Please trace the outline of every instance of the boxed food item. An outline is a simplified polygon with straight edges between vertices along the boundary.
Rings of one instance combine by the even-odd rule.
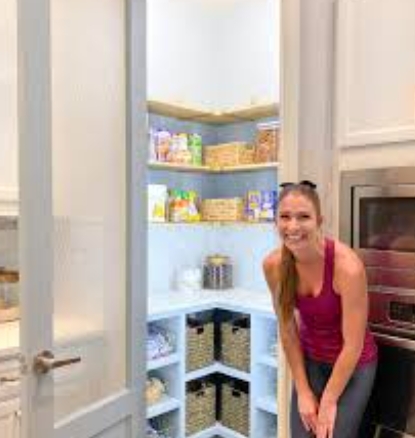
[[[202,205],[202,217],[204,221],[239,221],[243,220],[243,198],[220,198],[218,199],[207,199],[203,200]]]
[[[245,219],[249,221],[258,221],[260,217],[261,205],[261,191],[249,191],[246,193],[245,206]]]
[[[213,168],[219,168],[229,166],[235,166],[247,164],[252,164],[254,160],[254,148],[251,146],[244,142],[232,142],[215,145],[207,146],[204,147],[204,164]]]
[[[156,184],[148,184],[148,220],[151,222],[165,222],[167,217],[166,212],[166,205],[168,197],[168,191],[166,185]]]
[[[191,156],[191,162],[192,164],[197,166],[202,165],[203,161],[202,148],[202,136],[196,133],[194,133],[189,135],[188,140],[188,146]]]
[[[274,221],[276,217],[277,201],[278,197],[276,191],[272,191],[262,190],[260,198],[260,205],[259,220],[264,221]]]
[[[255,143],[255,162],[258,163],[275,162],[278,160],[279,140],[280,135],[279,128],[279,122],[269,122],[267,123],[262,123],[257,125],[257,131]]]
[[[199,210],[199,205],[197,192],[190,190],[170,190],[169,207],[169,217],[172,222],[196,222],[200,221],[201,217]]]

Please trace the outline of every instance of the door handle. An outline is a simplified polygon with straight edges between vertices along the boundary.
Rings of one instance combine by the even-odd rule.
[[[74,357],[66,359],[59,360],[55,360],[54,356],[52,352],[46,350],[37,355],[34,359],[33,365],[33,369],[36,374],[45,374],[55,369],[71,365],[77,363],[81,362],[81,357]]]

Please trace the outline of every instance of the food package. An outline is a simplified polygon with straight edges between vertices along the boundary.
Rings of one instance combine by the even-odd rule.
[[[260,216],[261,202],[261,191],[247,191],[245,199],[245,219],[248,221],[258,221]]]
[[[197,192],[190,190],[170,190],[169,207],[169,216],[171,222],[197,222],[201,220],[201,217],[198,206],[198,197]]]
[[[166,207],[168,196],[168,191],[166,185],[156,184],[148,184],[148,220],[151,222],[165,222],[167,217],[166,212]]]
[[[259,219],[262,221],[274,221],[276,217],[277,199],[277,191],[272,191],[262,190],[260,197],[260,206]]]
[[[257,124],[257,133],[255,143],[255,162],[258,163],[276,162],[278,160],[279,138],[279,122],[268,122],[270,123]]]

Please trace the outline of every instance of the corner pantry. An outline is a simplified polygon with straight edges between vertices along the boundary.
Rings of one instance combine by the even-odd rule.
[[[274,226],[277,197],[279,162],[278,26],[279,4],[275,1],[232,0],[228,2],[156,0],[148,5],[148,35],[149,159],[147,175],[148,187],[148,296],[147,377],[147,438],[209,438],[265,438],[278,436],[278,333],[271,301],[262,273],[262,258],[277,244]]]
[[[262,278],[261,260],[276,244],[274,225],[278,174],[278,122],[274,107],[270,107],[266,118],[264,110],[251,112],[244,121],[224,122],[218,117],[210,124],[151,113],[149,119],[151,128],[150,155],[154,159],[149,162],[148,229],[148,244],[149,252],[148,273],[149,291],[147,357],[147,423],[149,437],[275,437],[277,433],[277,329],[270,298]],[[191,143],[196,135],[202,145],[202,154],[193,152]],[[179,154],[175,155],[177,135],[186,145]]]

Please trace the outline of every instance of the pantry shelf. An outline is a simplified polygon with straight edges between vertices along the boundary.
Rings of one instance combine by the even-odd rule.
[[[214,174],[232,173],[243,172],[251,172],[278,169],[281,163],[277,162],[261,163],[216,168],[212,168],[207,166],[200,166],[188,164],[167,163],[163,162],[149,162],[148,164],[150,169],[180,172],[209,173]]]
[[[258,363],[274,368],[278,368],[277,367],[278,358],[271,355],[270,355],[265,354],[258,358]]]
[[[163,396],[161,400],[155,404],[148,407],[147,410],[147,420],[155,417],[166,413],[179,408],[181,404],[179,400],[168,396]]]
[[[246,372],[235,369],[225,365],[217,361],[216,363],[204,368],[194,371],[188,373],[185,378],[186,382],[201,378],[212,374],[219,373],[226,375],[226,376],[236,378],[243,381],[250,382],[250,374]]]
[[[189,438],[213,438],[217,437],[224,438],[246,438],[245,436],[235,431],[224,426],[218,422],[216,425],[190,436]]]
[[[170,365],[175,364],[180,362],[180,357],[178,353],[174,353],[167,356],[156,359],[151,360],[147,362],[147,371],[149,371],[165,367]]]
[[[230,226],[239,227],[251,227],[249,226],[269,228],[274,226],[274,222],[255,222],[241,221],[237,222],[233,221],[227,221],[219,222],[209,221],[187,222],[150,222],[148,223],[152,226],[177,227],[183,226],[187,227],[196,226],[221,227],[232,227]]]
[[[274,415],[277,415],[277,403],[275,399],[275,397],[267,396],[269,397],[262,397],[258,399],[256,404],[257,408]]]

